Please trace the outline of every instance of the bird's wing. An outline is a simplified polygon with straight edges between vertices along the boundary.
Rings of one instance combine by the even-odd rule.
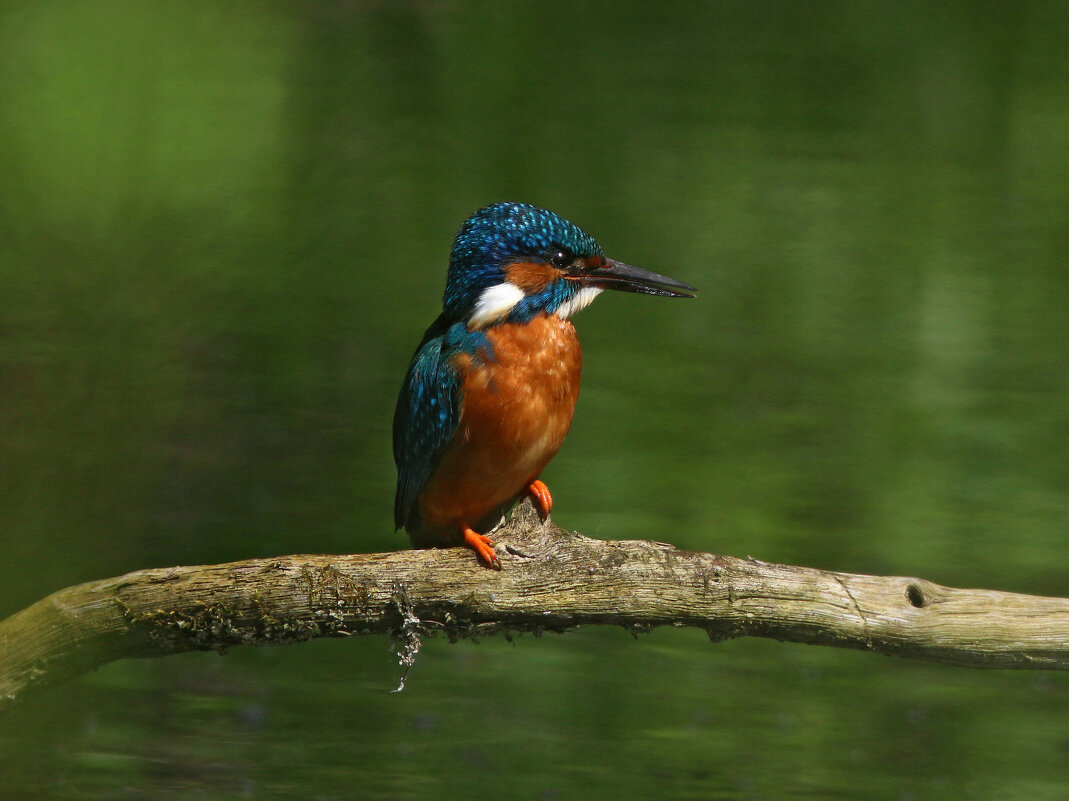
[[[445,341],[448,324],[440,318],[427,331],[412,360],[395,409],[393,436],[394,455],[398,474],[395,502],[395,524],[397,528],[416,529],[420,524],[417,506],[418,498],[458,425],[461,411],[462,391],[460,379],[451,364],[451,352]]]

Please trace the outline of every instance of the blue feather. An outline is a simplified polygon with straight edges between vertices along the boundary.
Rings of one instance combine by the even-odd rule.
[[[457,235],[451,255],[443,301],[443,314],[454,320],[465,319],[485,289],[500,284],[504,279],[503,267],[511,262],[528,259],[548,260],[557,250],[564,249],[581,258],[604,254],[595,239],[572,223],[551,211],[523,203],[503,202],[480,209],[465,221]],[[554,282],[544,294],[529,297],[509,321],[526,322],[539,313],[551,313],[578,291],[578,286],[571,282]]]
[[[469,332],[461,321],[452,323],[444,313],[427,330],[413,357],[395,409],[393,443],[398,480],[395,498],[395,526],[413,532],[422,527],[417,504],[419,496],[438,463],[445,448],[453,436],[459,423],[463,399],[463,377],[459,375],[454,364],[454,356],[465,352],[476,357],[476,362],[493,359],[492,347],[483,332]]]

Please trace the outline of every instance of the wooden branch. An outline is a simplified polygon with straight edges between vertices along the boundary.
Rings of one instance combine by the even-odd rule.
[[[238,644],[281,645],[326,636],[389,632],[403,640],[402,659],[411,662],[423,634],[443,632],[453,639],[499,631],[561,631],[585,624],[616,624],[637,632],[664,625],[704,628],[714,642],[742,635],[852,648],[974,667],[1069,669],[1069,599],[942,587],[919,578],[853,575],[680,550],[659,542],[594,540],[542,523],[526,502],[496,536],[503,571],[487,570],[465,549],[412,551],[352,556],[300,555],[216,565],[145,570],[64,589],[0,622],[0,711],[29,693],[117,659],[165,655],[190,650],[222,650]]]

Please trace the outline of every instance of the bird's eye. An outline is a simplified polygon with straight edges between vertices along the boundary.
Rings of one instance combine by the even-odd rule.
[[[563,250],[557,250],[551,257],[550,262],[557,268],[563,269],[569,266],[572,262],[572,258],[570,254]]]

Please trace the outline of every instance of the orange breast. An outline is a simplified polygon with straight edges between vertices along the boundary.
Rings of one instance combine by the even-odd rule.
[[[538,317],[526,324],[507,324],[491,327],[486,333],[494,352],[493,360],[480,362],[465,354],[457,356],[457,366],[464,377],[464,396],[458,430],[420,496],[420,509],[426,533],[433,533],[426,544],[450,540],[458,535],[461,523],[476,527],[492,525],[557,452],[571,424],[580,384],[581,351],[573,324],[554,315]]]

